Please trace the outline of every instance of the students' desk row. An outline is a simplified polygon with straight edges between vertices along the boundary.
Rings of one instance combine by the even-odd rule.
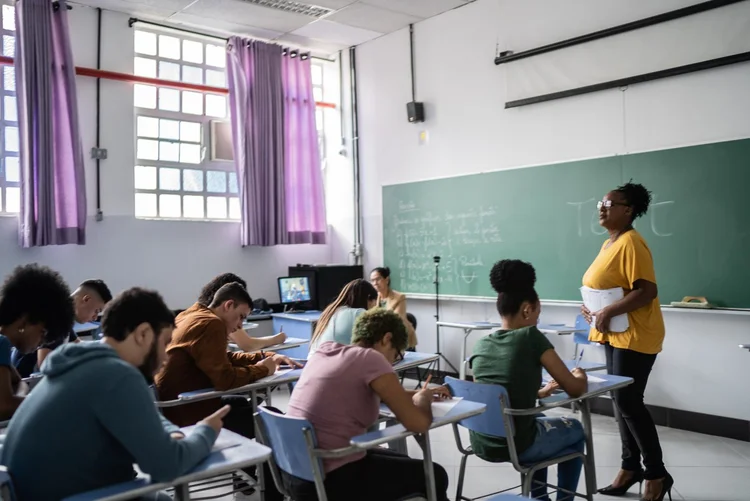
[[[300,347],[309,343],[309,339],[296,338],[292,337],[288,337],[283,343],[278,344],[267,347],[262,350],[263,351],[277,352],[280,351],[288,350]],[[240,351],[239,347],[234,343],[230,343],[228,348],[232,351]]]
[[[503,325],[493,322],[451,322],[439,321],[436,326],[463,330],[463,336],[460,355],[461,364],[459,370],[459,379],[466,379],[466,362],[467,340],[469,335],[474,331],[483,331],[500,329]],[[538,329],[545,334],[568,335],[581,332],[581,330],[564,324],[539,324]]]
[[[271,450],[267,447],[223,428],[219,436],[211,454],[197,466],[188,473],[169,482],[154,483],[149,477],[138,478],[132,481],[72,496],[62,501],[116,501],[137,499],[144,496],[165,490],[170,487],[175,487],[175,499],[179,501],[185,501],[190,499],[189,484],[195,482],[232,472],[265,462],[271,457]],[[191,426],[183,429],[186,435],[190,433]]]
[[[179,395],[177,399],[168,401],[156,401],[157,407],[173,407],[205,400],[219,398],[226,395],[241,394],[249,394],[253,410],[257,412],[257,393],[268,388],[298,381],[302,373],[302,369],[296,369],[285,373],[272,375],[247,385],[224,391],[220,391],[210,388],[183,393]],[[423,365],[431,363],[437,360],[438,356],[430,353],[406,352],[403,360],[394,365],[394,371],[400,372]]]

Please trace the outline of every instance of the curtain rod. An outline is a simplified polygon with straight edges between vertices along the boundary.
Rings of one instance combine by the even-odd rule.
[[[228,38],[215,35],[211,35],[192,30],[182,28],[178,28],[163,24],[131,17],[128,21],[128,25],[132,28],[134,24],[139,23],[157,27],[163,29],[176,31],[212,39],[219,40],[226,43]],[[335,62],[335,60],[331,59],[314,56],[309,56],[313,59],[328,62]],[[294,51],[292,52],[300,53],[300,51]]]

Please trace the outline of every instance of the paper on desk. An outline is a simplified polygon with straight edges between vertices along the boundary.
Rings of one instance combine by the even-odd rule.
[[[287,369],[281,369],[277,370],[274,374],[258,380],[258,382],[267,381],[271,381],[285,375],[293,370],[293,369],[289,368]]]
[[[624,298],[624,290],[621,288],[616,288],[605,290],[597,290],[585,286],[580,288],[584,304],[589,311],[596,312]],[[629,322],[627,314],[623,314],[612,318],[610,322],[610,332],[625,332],[629,327]]]
[[[433,418],[438,417],[443,417],[449,413],[462,399],[462,397],[455,397],[445,400],[437,401],[432,403],[432,410]]]
[[[212,452],[216,452],[230,448],[235,447],[241,444],[235,439],[224,436],[224,434],[219,434],[217,439],[212,448]]]
[[[606,382],[606,380],[602,378],[594,376],[588,375],[587,376],[587,381],[591,383],[601,383]]]

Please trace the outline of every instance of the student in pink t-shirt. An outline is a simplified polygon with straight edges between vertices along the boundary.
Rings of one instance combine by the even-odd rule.
[[[351,345],[347,346],[331,342],[323,343],[310,358],[300,379],[293,392],[288,408],[288,415],[308,419],[315,429],[319,447],[323,449],[334,449],[348,446],[351,438],[364,433],[378,418],[381,398],[407,430],[422,433],[429,429],[432,420],[431,405],[436,396],[446,399],[450,395],[445,387],[408,391],[402,387],[391,365],[402,359],[408,343],[407,331],[400,317],[392,311],[377,309],[363,313],[355,324]],[[396,501],[412,495],[427,497],[423,461],[379,448],[342,458],[324,460],[326,492],[330,501]],[[314,484],[283,472],[283,481],[296,501],[317,501]],[[443,467],[435,463],[436,488],[439,501],[447,501],[448,476]]]

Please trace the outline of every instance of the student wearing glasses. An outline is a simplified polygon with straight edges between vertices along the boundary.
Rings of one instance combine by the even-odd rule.
[[[320,449],[333,449],[347,447],[353,437],[363,434],[377,420],[381,400],[392,410],[401,424],[411,432],[424,433],[432,422],[431,404],[436,397],[449,398],[446,387],[407,391],[401,385],[392,365],[402,359],[408,343],[408,335],[401,317],[395,312],[377,308],[361,314],[355,323],[351,346],[330,341],[322,344],[309,359],[289,402],[288,415],[308,419],[314,427]],[[379,448],[336,459],[324,459],[325,486],[329,501],[348,501],[355,498],[361,501],[396,501],[412,496],[427,496],[423,461]],[[282,472],[283,481],[296,501],[315,501],[317,497],[314,484]],[[440,501],[447,501],[448,476],[444,468],[434,463],[437,496]]]
[[[608,193],[598,205],[600,225],[609,231],[609,237],[583,278],[583,285],[595,289],[603,290],[621,287],[626,292],[623,299],[597,312],[591,312],[584,306],[581,312],[592,327],[589,339],[605,344],[608,373],[633,378],[634,384],[613,392],[613,397],[622,445],[622,460],[621,469],[613,483],[598,492],[612,496],[622,496],[636,483],[646,482],[643,501],[661,501],[671,489],[674,481],[665,468],[658,435],[652,418],[644,403],[644,393],[648,378],[664,340],[665,328],[659,302],[653,259],[649,248],[643,237],[633,227],[634,221],[648,212],[652,194],[642,185],[630,182]],[[611,318],[628,314],[629,328],[624,332],[611,332],[610,327]],[[645,471],[641,466],[642,459]]]

